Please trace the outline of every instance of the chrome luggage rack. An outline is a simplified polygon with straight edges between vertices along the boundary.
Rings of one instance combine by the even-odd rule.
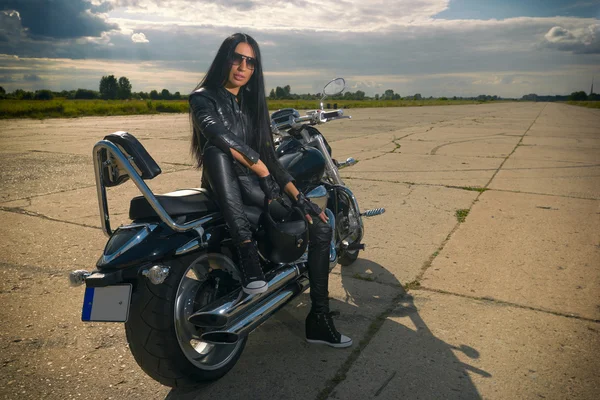
[[[213,216],[208,216],[183,224],[179,224],[174,221],[159,202],[142,177],[141,169],[136,163],[136,159],[119,146],[106,138],[96,143],[93,149],[93,155],[95,175],[99,209],[102,225],[103,232],[109,237],[114,233],[111,228],[107,197],[106,182],[110,182],[112,187],[118,185],[130,178],[137,187],[161,220],[174,231],[181,232],[199,228],[203,224],[211,220]],[[125,132],[114,132],[119,135],[126,134]],[[112,176],[104,176],[105,170]]]

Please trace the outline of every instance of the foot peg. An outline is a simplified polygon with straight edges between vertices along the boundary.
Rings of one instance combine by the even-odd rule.
[[[368,210],[360,214],[362,218],[363,217],[371,217],[383,214],[385,212],[385,208],[378,208],[374,209]]]
[[[354,158],[350,157],[344,162],[338,163],[337,167],[340,169],[354,165],[358,162]]]
[[[343,241],[342,244],[342,248],[347,251],[362,250],[364,250],[366,246],[362,243],[356,243],[348,244],[347,241]]]

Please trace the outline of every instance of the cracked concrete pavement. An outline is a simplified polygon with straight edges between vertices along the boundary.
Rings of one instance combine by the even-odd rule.
[[[599,390],[600,304],[600,111],[552,103],[502,103],[479,105],[347,110],[353,119],[334,122],[321,127],[337,159],[354,156],[360,163],[342,171],[343,178],[356,195],[363,210],[385,206],[386,214],[365,220],[367,248],[352,266],[334,269],[330,279],[332,308],[342,311],[335,324],[356,341],[353,349],[337,350],[307,345],[303,339],[303,325],[310,301],[305,293],[254,332],[238,364],[222,381],[186,393],[164,387],[145,376],[130,355],[121,324],[80,323],[83,289],[68,287],[67,272],[92,268],[106,241],[101,231],[90,156],[93,144],[108,133],[125,129],[136,136],[163,168],[163,174],[148,183],[156,193],[198,186],[200,173],[192,168],[189,156],[189,121],[186,115],[167,115],[45,120],[0,120],[0,292],[0,371],[0,397],[11,399],[121,398],[174,399],[224,398],[233,399],[287,398],[291,399],[520,398],[595,399]],[[126,224],[128,200],[138,192],[130,183],[109,191],[113,220]],[[457,211],[467,217],[459,223]]]

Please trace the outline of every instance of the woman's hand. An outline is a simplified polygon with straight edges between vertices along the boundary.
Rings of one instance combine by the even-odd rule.
[[[269,202],[273,200],[281,197],[281,189],[271,174],[263,177],[259,177],[259,182],[261,189],[264,193]]]
[[[324,212],[314,203],[309,200],[303,193],[299,192],[296,198],[296,206],[302,210],[305,215],[305,217],[310,224],[313,224],[313,217],[319,217],[323,222],[327,223],[328,219]]]

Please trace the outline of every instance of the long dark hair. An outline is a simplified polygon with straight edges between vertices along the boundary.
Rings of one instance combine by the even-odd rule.
[[[209,69],[204,77],[194,90],[204,87],[215,89],[225,86],[232,66],[230,61],[236,48],[239,43],[248,43],[253,50],[256,61],[255,69],[248,83],[239,90],[238,98],[245,114],[250,117],[251,127],[254,131],[252,135],[255,139],[254,148],[260,153],[265,144],[272,146],[272,136],[266,98],[261,56],[258,44],[251,36],[243,33],[235,33],[224,40],[219,49]],[[198,168],[202,165],[202,154],[205,141],[202,135],[192,123],[193,133],[191,148],[191,152]]]

